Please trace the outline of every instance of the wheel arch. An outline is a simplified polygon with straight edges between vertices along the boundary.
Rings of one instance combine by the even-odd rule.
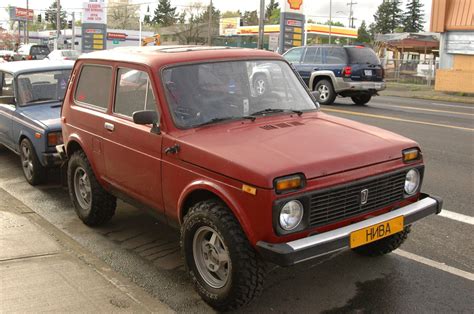
[[[178,201],[178,217],[180,226],[183,223],[184,217],[187,213],[192,205],[198,202],[213,198],[219,199],[221,201],[229,208],[239,223],[250,242],[252,234],[249,232],[250,228],[248,224],[248,220],[245,214],[240,208],[229,192],[215,183],[208,181],[199,180],[191,183],[182,192]]]
[[[314,90],[317,83],[322,80],[324,79],[328,79],[332,84],[334,88],[335,86],[336,77],[332,71],[317,71],[312,73],[310,78],[309,85],[311,88],[311,90]]]

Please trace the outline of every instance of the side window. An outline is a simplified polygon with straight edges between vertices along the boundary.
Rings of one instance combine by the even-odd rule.
[[[110,97],[109,92],[111,84],[112,72],[112,68],[106,66],[92,65],[83,65],[75,93],[75,99],[80,102],[101,108],[107,109]]]
[[[14,104],[14,96],[13,81],[13,77],[10,73],[0,72],[0,104]]]
[[[114,112],[131,117],[135,111],[146,110],[152,110],[156,111],[156,103],[148,74],[145,72],[137,70],[124,68],[118,68],[117,85],[115,99]]]
[[[345,51],[342,47],[330,47],[324,50],[326,55],[325,58],[325,63],[328,64],[347,64],[348,60],[347,55]]]
[[[295,63],[299,63],[302,55],[303,51],[304,48],[294,48],[286,53],[284,56],[285,59],[289,62]]]
[[[312,64],[316,63],[316,60],[317,54],[319,50],[317,47],[308,47],[305,54],[303,61],[303,63],[308,64]]]

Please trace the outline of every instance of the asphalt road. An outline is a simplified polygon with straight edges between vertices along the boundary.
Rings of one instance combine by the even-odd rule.
[[[335,105],[324,107],[322,111],[387,129],[414,139],[422,145],[426,166],[424,191],[441,196],[445,199],[444,208],[454,214],[454,219],[438,216],[429,217],[415,224],[405,245],[395,253],[379,258],[364,258],[347,251],[328,258],[306,262],[290,268],[273,268],[269,274],[265,291],[259,300],[240,312],[260,313],[371,312],[461,312],[472,313],[474,309],[474,228],[472,221],[474,214],[474,107],[468,105],[386,97],[376,97],[368,106],[358,107],[345,100],[338,100]],[[23,178],[18,157],[8,151],[0,149],[0,186],[103,260],[116,270],[174,309],[179,312],[211,312],[210,308],[199,299],[184,271],[178,248],[178,233],[137,209],[120,202],[117,214],[107,226],[92,229],[82,224],[76,216],[70,204],[67,191],[59,185],[59,174],[51,171],[49,184],[34,188],[28,185]],[[456,213],[466,215],[458,217]]]

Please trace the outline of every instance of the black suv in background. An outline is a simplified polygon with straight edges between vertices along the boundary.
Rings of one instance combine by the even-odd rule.
[[[356,105],[363,105],[369,102],[372,96],[377,94],[377,92],[385,89],[384,75],[384,71],[379,59],[371,48],[360,46],[316,45],[312,46],[299,47],[288,50],[283,56],[293,65],[310,89],[320,92],[318,100],[322,105],[329,105],[333,103],[337,95],[344,97],[350,97]]]

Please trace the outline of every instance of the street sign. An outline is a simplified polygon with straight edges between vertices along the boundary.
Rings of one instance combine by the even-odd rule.
[[[106,50],[106,24],[86,23],[82,25],[82,52],[89,52],[97,50]]]
[[[31,9],[22,8],[16,7],[10,7],[10,20],[20,21],[24,21],[29,20],[27,21],[32,21],[34,17],[34,11]]]
[[[119,41],[125,41],[128,35],[125,33],[107,32],[107,38],[108,40]]]
[[[118,44],[121,42],[118,40],[113,40],[112,43],[114,44]]]

